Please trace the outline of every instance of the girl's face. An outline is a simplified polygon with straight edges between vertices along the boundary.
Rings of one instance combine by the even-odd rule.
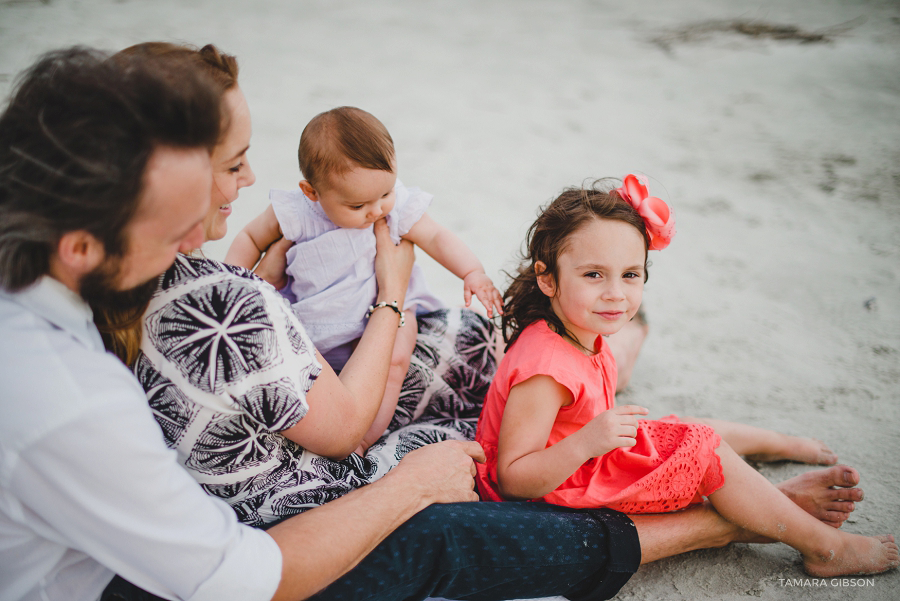
[[[211,157],[213,172],[213,181],[211,193],[211,205],[204,222],[205,239],[208,241],[222,239],[227,233],[227,219],[232,212],[231,203],[237,199],[239,189],[251,185],[255,182],[255,176],[246,158],[252,132],[249,108],[240,87],[235,87],[224,94],[225,105],[230,115],[230,126],[224,137],[214,148]]]
[[[558,272],[555,278],[551,274],[537,275],[540,290],[551,299],[551,307],[567,329],[584,348],[593,350],[598,335],[610,335],[621,329],[636,313],[641,303],[644,284],[645,260],[644,239],[635,227],[621,220],[593,219],[568,237],[565,249],[557,259]],[[546,267],[539,260],[535,265],[538,273]]]

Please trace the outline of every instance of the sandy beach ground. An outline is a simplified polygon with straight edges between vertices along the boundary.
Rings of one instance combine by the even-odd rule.
[[[269,188],[297,186],[296,145],[303,126],[316,113],[345,103],[367,109],[385,122],[396,142],[401,180],[435,194],[431,214],[466,240],[501,287],[537,208],[564,188],[590,178],[644,172],[653,192],[671,203],[678,217],[678,235],[669,250],[654,255],[644,302],[652,329],[624,400],[647,405],[655,417],[671,413],[719,417],[822,439],[862,475],[866,497],[844,528],[855,533],[900,533],[900,110],[900,5],[895,0],[737,3],[726,0],[649,1],[442,0],[380,2],[272,1],[0,0],[0,92],[5,96],[18,72],[46,50],[75,43],[114,49],[150,39],[215,44],[240,58],[241,80],[255,120],[250,160],[258,179],[235,203],[229,238],[206,249],[211,257],[222,258],[233,234],[266,206]],[[697,552],[644,567],[616,599],[897,599],[900,572],[854,581],[807,582],[797,553],[782,545],[734,547]],[[449,304],[462,303],[461,283],[419,252],[433,290]],[[802,473],[808,466],[786,463],[757,466],[773,482]]]

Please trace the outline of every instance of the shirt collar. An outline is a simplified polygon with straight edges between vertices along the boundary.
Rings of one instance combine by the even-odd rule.
[[[83,344],[95,350],[103,351],[104,347],[99,333],[93,321],[93,313],[90,307],[79,295],[51,276],[45,275],[34,284],[23,290],[11,293],[0,290],[0,295],[8,299],[57,327],[69,333]]]

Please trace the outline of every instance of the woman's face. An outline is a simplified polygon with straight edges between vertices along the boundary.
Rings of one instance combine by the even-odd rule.
[[[213,175],[210,209],[204,221],[205,241],[222,239],[227,233],[227,219],[232,211],[230,204],[238,198],[238,189],[252,185],[255,181],[255,176],[246,158],[252,132],[249,108],[240,87],[235,87],[224,94],[225,107],[230,116],[230,126],[224,137],[215,147],[211,156]]]

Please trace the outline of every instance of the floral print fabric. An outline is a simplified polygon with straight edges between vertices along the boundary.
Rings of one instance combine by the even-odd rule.
[[[141,353],[134,367],[167,444],[178,452],[179,460],[207,492],[228,501],[242,522],[260,527],[329,501],[385,475],[407,453],[426,444],[449,439],[471,440],[485,394],[496,367],[493,351],[495,331],[490,322],[471,311],[445,309],[418,316],[419,337],[395,414],[386,434],[362,457],[353,455],[339,462],[311,453],[278,433],[297,424],[309,410],[305,397],[321,370],[311,340],[285,300],[270,286],[246,270],[207,259],[181,256],[162,278],[145,316]]]

